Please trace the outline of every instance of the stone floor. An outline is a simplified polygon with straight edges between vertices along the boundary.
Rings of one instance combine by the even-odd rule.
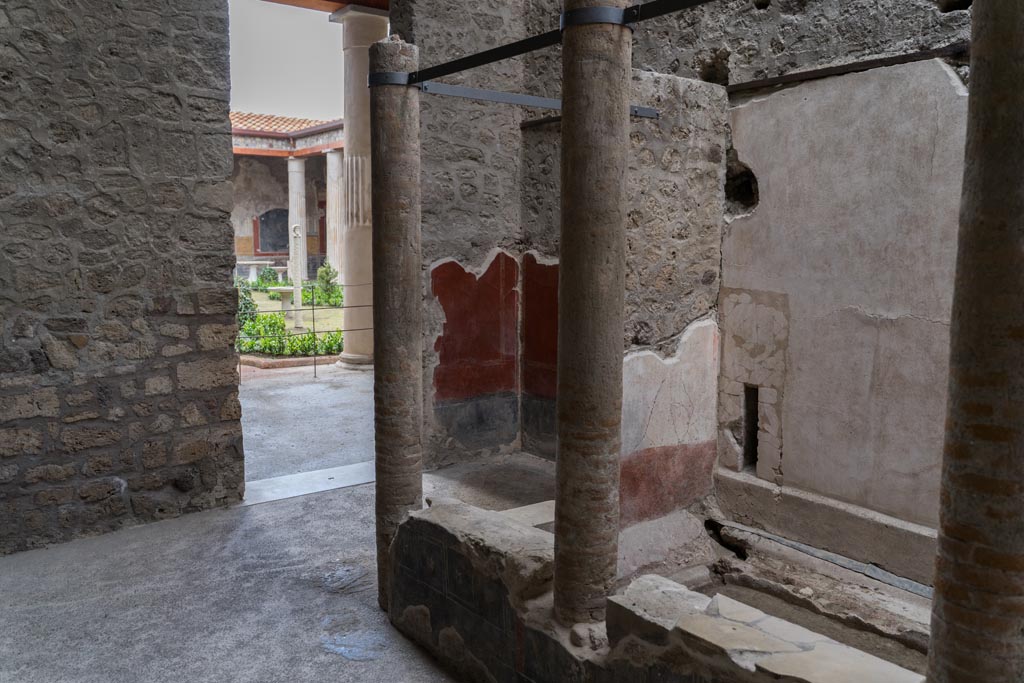
[[[332,683],[422,683],[452,680],[425,654],[391,628],[376,604],[372,485],[363,485],[259,504],[197,514],[0,559],[0,682],[30,683],[212,682],[217,681]],[[553,498],[554,468],[551,462],[517,452],[482,463],[458,465],[425,475],[424,487],[427,497],[458,497],[480,507],[503,510]]]
[[[247,482],[371,461],[373,457],[373,372],[343,369],[326,362],[317,368],[316,379],[311,366],[266,370],[243,366],[239,394],[241,404]]]
[[[391,628],[376,604],[372,486],[359,486],[254,506],[202,513],[0,559],[0,681],[23,683],[80,683],[245,681],[251,683],[289,681],[345,683],[426,683],[452,680],[423,653]]]

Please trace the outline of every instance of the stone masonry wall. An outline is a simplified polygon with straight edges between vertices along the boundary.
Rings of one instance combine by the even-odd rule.
[[[424,446],[428,465],[440,465],[515,445],[518,440],[518,402],[515,388],[502,381],[491,390],[447,399],[452,393],[436,382],[442,360],[442,350],[453,348],[452,321],[446,321],[443,283],[436,283],[433,271],[454,259],[463,272],[485,271],[497,248],[514,253],[520,249],[519,208],[520,203],[519,164],[523,111],[517,107],[445,97],[421,95],[421,134],[423,202],[422,213],[425,309],[424,326]],[[522,0],[483,0],[470,7],[456,0],[394,0],[391,9],[391,30],[419,47],[422,68],[527,36]],[[516,92],[522,90],[522,59],[504,61],[440,80],[448,83]],[[505,333],[495,330],[467,329],[464,337],[505,337]],[[497,364],[507,363],[507,353],[499,349],[493,354]],[[517,320],[501,316],[502,324],[518,327]],[[481,438],[465,438],[471,431],[487,432]],[[464,365],[479,367],[472,357]]]
[[[772,77],[792,72],[946,46],[970,38],[970,11],[940,12],[936,0],[721,0],[642,23],[636,34],[634,68],[707,80],[725,85]]]
[[[240,500],[244,483],[234,340],[236,296],[231,285],[233,238],[230,221],[232,160],[228,116],[228,4],[222,0],[166,0],[146,4],[116,0],[8,0],[0,6],[0,492],[0,554]]]

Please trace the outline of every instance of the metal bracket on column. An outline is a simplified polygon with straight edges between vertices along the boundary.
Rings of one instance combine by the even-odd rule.
[[[610,7],[593,7],[579,8],[563,13],[560,18],[560,29],[564,31],[567,27],[591,24],[607,24],[622,25],[633,31],[639,16],[639,6],[633,6],[626,9]]]
[[[373,87],[385,85],[410,85],[410,74],[407,72],[377,72],[369,74],[368,80],[368,87]]]

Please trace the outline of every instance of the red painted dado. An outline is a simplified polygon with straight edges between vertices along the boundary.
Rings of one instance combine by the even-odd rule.
[[[621,469],[620,499],[622,527],[627,527],[642,521],[658,518],[689,506],[710,494],[713,486],[713,469],[716,456],[716,442],[711,441],[703,443],[651,448],[630,454],[623,459]]]
[[[433,295],[437,298],[445,313],[443,332],[434,345],[440,361],[433,375],[437,400],[456,400],[509,391],[518,392],[517,364],[518,262],[506,253],[499,253],[483,275],[478,278],[457,262],[447,262],[435,268],[431,275]]]
[[[559,265],[539,263],[535,254],[527,254],[523,259],[523,391],[537,397],[556,399],[557,375],[558,295],[558,281]]]

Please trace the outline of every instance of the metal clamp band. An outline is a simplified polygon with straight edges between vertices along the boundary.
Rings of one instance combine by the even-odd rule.
[[[369,74],[368,80],[368,87],[372,87],[386,85],[409,85],[410,81],[410,74],[406,72],[376,72]]]
[[[611,24],[624,26],[635,31],[635,24],[639,17],[638,5],[623,9],[611,7],[593,7],[579,8],[563,13],[560,19],[560,28],[564,31],[567,27],[590,24]]]

